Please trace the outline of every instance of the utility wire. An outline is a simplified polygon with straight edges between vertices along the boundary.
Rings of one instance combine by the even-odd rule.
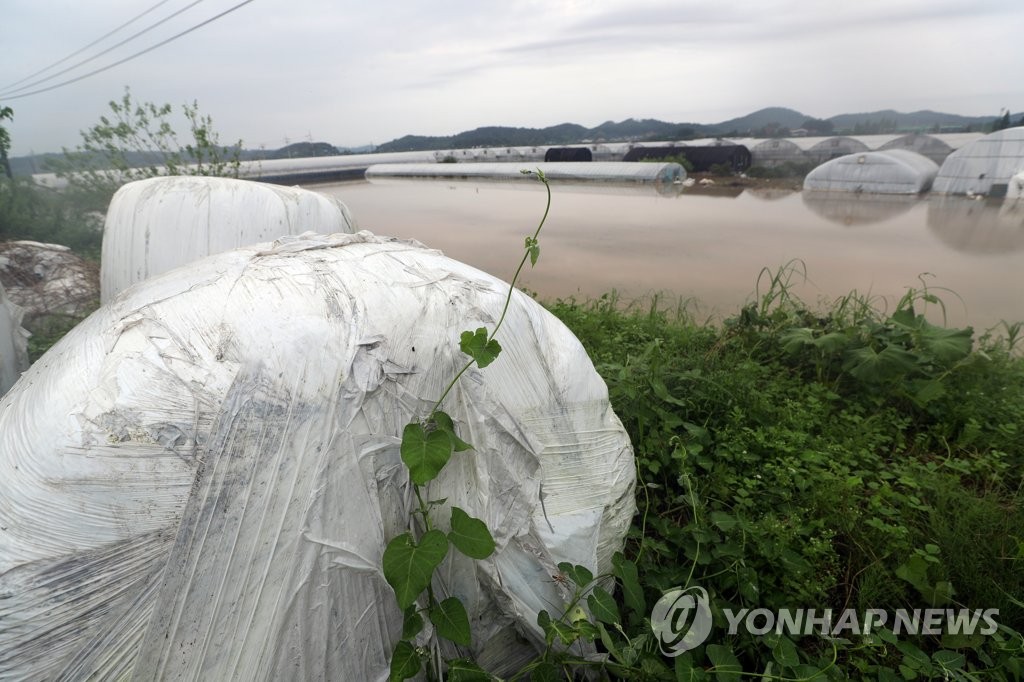
[[[205,0],[194,0],[192,3],[166,17],[91,57],[87,58],[46,77],[14,89],[6,89],[0,92],[0,96],[12,95],[35,86],[42,84],[99,58],[157,27],[197,5]]]
[[[110,31],[82,48],[47,66],[13,83],[3,86],[0,91],[9,91],[14,87],[61,64],[85,51],[101,42],[112,35],[168,2],[170,0],[161,0],[160,2]]]
[[[44,88],[11,96],[4,96],[5,100],[18,99],[32,95],[50,91],[82,80],[120,65],[163,46],[216,20],[254,1],[252,0],[244,0],[244,1],[190,28],[145,49],[104,67],[66,81]]]

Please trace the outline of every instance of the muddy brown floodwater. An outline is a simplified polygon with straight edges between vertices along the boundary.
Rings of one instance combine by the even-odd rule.
[[[795,289],[808,302],[828,301],[854,290],[885,300],[890,307],[911,286],[920,287],[919,275],[946,301],[950,325],[972,324],[979,331],[1005,320],[1024,320],[1024,206],[953,198],[834,196],[779,190],[738,190],[715,196],[677,188],[554,185],[550,218],[541,236],[541,258],[535,270],[528,270],[521,284],[545,299],[573,296],[588,299],[616,289],[625,300],[661,293],[673,298],[699,301],[698,316],[721,318],[734,314],[753,294],[761,268],[775,269],[797,258],[806,265],[808,280]],[[349,206],[361,228],[385,235],[414,239],[508,281],[522,251],[524,237],[534,229],[544,209],[544,190],[538,182],[500,183],[433,180],[389,180],[313,186],[315,190],[340,198]],[[928,316],[942,318],[934,309]]]

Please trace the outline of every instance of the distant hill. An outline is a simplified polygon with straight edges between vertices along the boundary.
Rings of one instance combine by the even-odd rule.
[[[641,142],[655,140],[684,140],[702,137],[726,136],[761,137],[785,136],[809,123],[831,124],[833,134],[871,134],[875,133],[989,131],[997,116],[965,116],[925,110],[908,113],[886,110],[864,113],[842,114],[821,121],[798,111],[782,107],[768,107],[743,116],[712,124],[666,122],[654,119],[627,119],[619,122],[607,121],[590,129],[570,122],[544,128],[486,126],[448,136],[430,136],[408,135],[374,147],[339,148],[324,142],[299,142],[275,150],[244,149],[239,153],[242,160],[297,158],[373,152],[423,151],[485,147],[563,145],[591,142]],[[53,153],[10,158],[13,174],[18,175],[47,172],[46,160],[64,157]],[[129,154],[132,163],[143,164],[157,162],[150,153]],[[1024,125],[1024,113],[1010,114],[1013,125]]]
[[[554,145],[609,141],[683,140],[701,137],[724,136],[752,136],[756,137],[785,136],[811,122],[831,123],[833,134],[854,134],[920,132],[988,131],[996,116],[971,117],[930,111],[921,111],[904,114],[893,110],[854,114],[843,114],[820,121],[802,112],[782,107],[768,107],[743,116],[713,124],[676,123],[650,119],[629,119],[619,122],[608,121],[590,129],[570,123],[544,128],[485,127],[448,136],[421,136],[409,135],[380,145],[376,151],[384,152],[437,150],[482,147]],[[1013,114],[1013,122],[1020,120],[1020,114]]]
[[[759,110],[745,116],[728,120],[711,126],[716,132],[723,133],[731,131],[735,131],[743,135],[754,131],[772,126],[777,126],[787,129],[799,129],[805,121],[812,117],[791,109],[779,107],[771,107]]]
[[[979,116],[971,117],[925,110],[908,113],[902,113],[891,109],[867,113],[841,114],[827,119],[832,122],[836,131],[857,132],[906,132],[973,128],[981,131],[995,120],[996,116]],[[1011,118],[1016,121],[1019,115],[1012,115]]]

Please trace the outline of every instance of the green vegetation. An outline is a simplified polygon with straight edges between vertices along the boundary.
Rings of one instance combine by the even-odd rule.
[[[788,161],[777,165],[769,166],[764,166],[758,165],[752,166],[745,171],[746,176],[757,178],[802,178],[808,174],[817,165],[813,162],[801,163]]]
[[[1022,326],[1006,325],[1002,338],[932,325],[922,314],[923,307],[942,304],[927,288],[911,289],[891,313],[882,313],[855,292],[823,311],[813,311],[787,291],[793,267],[762,275],[760,296],[720,327],[695,322],[683,311],[625,309],[613,295],[588,303],[561,301],[550,307],[580,338],[609,386],[612,403],[634,442],[640,479],[638,508],[627,554],[638,566],[649,604],[670,587],[698,585],[710,592],[715,624],[707,643],[673,660],[651,655],[645,665],[667,675],[671,665],[680,680],[739,679],[728,667],[774,679],[1021,679],[1024,667],[1024,437],[1024,360],[1012,353]],[[890,629],[840,637],[728,634],[722,609],[833,608],[831,609],[998,608],[1000,629],[994,635],[895,636]],[[648,623],[634,620],[624,626],[631,639],[649,634]]]
[[[83,142],[74,151],[64,150],[64,159],[50,161],[51,169],[69,184],[68,193],[97,210],[104,210],[116,190],[126,182],[164,175],[193,175],[237,177],[240,165],[241,140],[231,147],[221,146],[211,118],[200,113],[197,103],[182,105],[182,113],[188,125],[189,139],[182,143],[170,119],[173,110],[170,104],[157,105],[150,102],[135,103],[127,86],[121,99],[109,101],[111,116],[101,116],[100,121],[88,130],[81,133]]]

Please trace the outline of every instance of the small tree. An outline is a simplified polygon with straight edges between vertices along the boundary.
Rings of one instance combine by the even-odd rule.
[[[99,123],[81,134],[83,141],[74,151],[63,149],[65,159],[49,164],[59,177],[66,179],[72,189],[83,191],[105,206],[115,191],[126,182],[163,175],[200,175],[237,177],[240,169],[241,139],[232,147],[221,147],[210,117],[201,115],[196,101],[182,105],[182,112],[188,123],[191,140],[182,145],[169,119],[173,112],[170,104],[157,105],[150,102],[136,103],[127,86],[121,100],[109,102],[112,116],[101,116]]]
[[[9,132],[0,124],[0,164],[2,164],[5,175],[9,178],[13,178],[13,176],[8,157],[11,142]],[[9,120],[13,120],[13,111],[9,106],[0,107],[0,121],[5,119]]]

